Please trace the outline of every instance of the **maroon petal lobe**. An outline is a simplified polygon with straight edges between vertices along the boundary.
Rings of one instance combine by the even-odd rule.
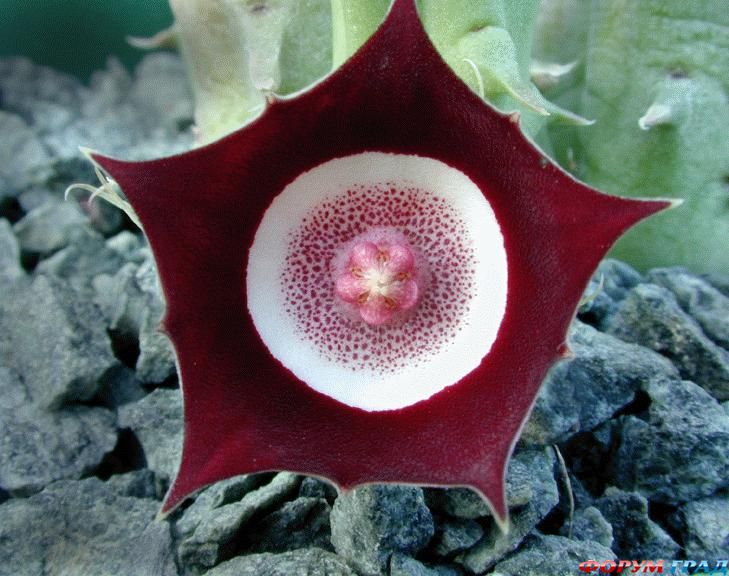
[[[162,506],[165,514],[202,486],[237,474],[284,469],[327,478],[346,488],[373,481],[473,487],[486,497],[502,526],[508,516],[503,487],[507,462],[548,368],[566,352],[565,336],[582,293],[595,267],[618,236],[637,221],[668,206],[668,202],[630,200],[604,195],[580,183],[552,163],[521,134],[516,117],[499,114],[468,89],[439,57],[420,24],[413,0],[396,0],[383,26],[346,64],[315,87],[293,98],[272,101],[260,118],[222,140],[177,156],[139,163],[124,162],[95,154],[92,158],[118,182],[142,221],[156,259],[168,307],[163,326],[176,348],[184,397],[185,437],[180,471]],[[369,411],[347,405],[312,389],[274,358],[258,333],[248,310],[246,283],[250,246],[267,209],[285,187],[303,173],[331,160],[370,151],[433,158],[463,173],[476,184],[493,209],[503,235],[508,264],[507,306],[495,340],[481,362],[459,381],[424,400],[399,409]]]

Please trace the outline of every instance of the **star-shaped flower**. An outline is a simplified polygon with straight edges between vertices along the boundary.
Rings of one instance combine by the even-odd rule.
[[[184,397],[185,435],[181,468],[162,509],[168,512],[196,489],[233,475],[268,470],[288,470],[329,478],[344,488],[374,481],[474,487],[487,498],[500,522],[507,518],[503,481],[508,459],[548,367],[566,353],[565,334],[591,273],[615,239],[633,223],[667,206],[667,202],[630,200],[607,196],[580,184],[552,163],[520,133],[517,117],[496,113],[458,79],[437,54],[420,24],[413,0],[396,0],[383,26],[343,67],[311,89],[292,98],[272,99],[261,117],[221,140],[178,156],[131,164],[92,153],[92,158],[121,186],[144,226],[156,259],[168,307],[163,324],[176,349]]]

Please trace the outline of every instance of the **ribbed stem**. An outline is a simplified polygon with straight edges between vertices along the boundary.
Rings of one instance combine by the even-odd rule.
[[[331,0],[332,18],[333,68],[337,68],[353,54],[372,34],[383,20],[390,4],[390,0]]]

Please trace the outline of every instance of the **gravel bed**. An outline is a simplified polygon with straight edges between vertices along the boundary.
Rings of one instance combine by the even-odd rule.
[[[94,174],[76,147],[90,146],[123,158],[152,158],[188,149],[192,144],[192,108],[180,61],[171,54],[149,55],[131,75],[113,60],[85,86],[74,78],[18,58],[0,61],[0,360],[0,576],[79,574],[214,576],[266,575],[459,576],[486,574],[508,576],[576,574],[580,560],[685,558],[713,560],[729,558],[729,289],[729,276],[700,277],[681,269],[660,269],[641,274],[620,261],[604,260],[587,291],[598,295],[581,308],[570,331],[574,357],[553,368],[536,402],[509,469],[508,492],[512,529],[501,534],[484,503],[470,490],[371,485],[339,496],[332,486],[317,479],[286,473],[241,476],[212,485],[165,522],[154,519],[179,461],[182,427],[181,400],[170,343],[156,330],[164,308],[154,266],[144,238],[125,217],[102,203],[63,202],[63,191],[71,182],[94,182]]]

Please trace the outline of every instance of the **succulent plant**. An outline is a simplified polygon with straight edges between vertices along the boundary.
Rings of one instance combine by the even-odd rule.
[[[283,98],[274,93],[287,76],[279,67],[280,46],[292,14],[287,3],[243,3],[242,23],[254,17],[279,50],[261,55],[253,47],[233,48],[237,35],[220,30],[209,46],[196,37],[187,54],[199,99],[209,99],[198,117],[203,141],[227,131],[228,135],[180,155],[144,162],[125,162],[88,151],[103,182],[98,193],[132,212],[145,230],[156,259],[168,307],[163,326],[175,345],[184,396],[185,438],[181,469],[162,506],[165,514],[206,484],[241,473],[287,469],[327,477],[345,488],[373,481],[472,486],[486,497],[502,527],[507,525],[504,480],[509,457],[548,367],[567,353],[566,331],[593,270],[617,237],[634,223],[670,205],[667,201],[631,200],[605,195],[576,181],[547,158],[522,134],[521,119],[534,130],[545,115],[571,117],[545,101],[526,77],[528,58],[515,47],[529,40],[511,18],[535,14],[535,2],[501,3],[448,31],[445,23],[468,3],[421,3],[422,24],[414,0],[396,0],[374,35],[334,32],[335,56],[357,49],[335,72],[308,89]],[[228,18],[219,3],[183,3],[202,10],[207,35]],[[355,22],[378,23],[380,14],[358,15],[345,2],[333,20],[346,27]],[[487,94],[503,107],[518,106],[524,111],[504,115],[482,101]],[[220,88],[226,72],[243,75],[231,93]],[[488,47],[503,59],[477,58]],[[216,71],[217,61],[210,45],[227,56]],[[215,121],[214,106],[230,107]],[[464,85],[447,62],[471,81]],[[504,27],[484,25],[496,18]],[[118,198],[120,187],[131,204]],[[234,115],[237,98],[242,116]]]
[[[640,0],[608,1],[546,0],[537,30],[535,48],[537,59],[561,63],[576,62],[576,67],[561,85],[545,89],[547,95],[585,117],[596,120],[594,126],[577,130],[548,127],[546,136],[561,163],[579,177],[607,192],[620,195],[683,198],[685,204],[636,226],[617,245],[613,254],[643,269],[659,266],[683,265],[697,272],[729,272],[729,137],[729,34],[729,15],[721,3],[708,1],[684,2],[677,0],[648,1]]]
[[[729,101],[727,97],[729,54],[725,31],[729,18],[719,3],[703,0],[698,2],[625,0],[534,0],[474,2],[463,0],[416,0],[423,24],[440,55],[472,90],[503,111],[520,111],[523,131],[564,168],[594,186],[617,195],[684,199],[684,205],[641,224],[619,241],[612,255],[643,269],[656,266],[683,265],[697,272],[726,272],[729,268],[726,240],[729,233]],[[159,45],[175,35],[189,69],[197,103],[196,123],[201,143],[212,141],[261,113],[266,92],[289,95],[318,80],[347,59],[372,34],[387,13],[390,0],[170,0],[177,19],[172,31],[156,39]]]

